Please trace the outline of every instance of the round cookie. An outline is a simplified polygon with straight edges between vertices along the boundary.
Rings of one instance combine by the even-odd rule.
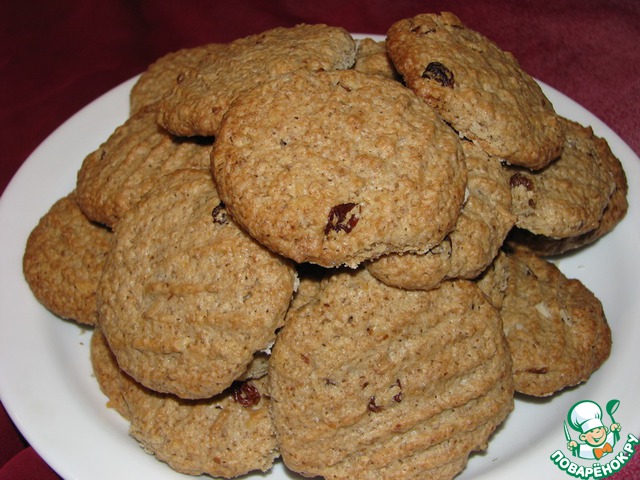
[[[566,278],[555,265],[538,257],[534,253],[522,246],[509,246],[496,259],[495,263],[477,284],[498,304],[503,321],[505,333],[513,361],[515,391],[534,396],[546,396],[562,389],[585,381],[608,358],[611,348],[611,333],[600,301],[578,280]]]
[[[29,235],[25,248],[23,259],[23,274],[37,300],[56,315],[87,325],[93,325],[97,322],[96,299],[96,291],[110,245],[112,235],[109,230],[92,222],[82,213],[75,200],[75,193],[71,193],[55,202]]]
[[[98,290],[99,323],[121,367],[138,381],[153,390],[171,393],[184,398],[207,398],[221,392],[244,372],[256,353],[269,347],[275,338],[275,330],[281,326],[293,292],[296,271],[291,263],[271,252],[256,242],[233,222],[218,198],[209,172],[201,170],[180,170],[169,175],[122,218],[115,230],[113,247],[109,254]]]
[[[174,137],[158,126],[155,121],[155,104],[143,109],[128,119],[124,124],[117,128],[101,146],[85,158],[78,172],[76,186],[78,202],[84,213],[93,220],[111,227],[115,226],[120,219],[163,175],[181,168],[208,168],[211,145],[211,139],[199,139],[187,140]]]
[[[355,266],[364,261],[390,252],[425,251],[438,244],[455,225],[464,197],[466,171],[459,139],[429,106],[398,82],[352,70],[327,72],[296,72],[260,85],[238,97],[225,116],[212,153],[212,170],[221,197],[234,218],[256,239],[271,249],[299,263],[309,262],[328,267],[343,265]]]
[[[386,284],[403,288],[428,290],[438,285],[447,278],[463,278],[472,279],[479,275],[491,262],[498,252],[515,221],[515,217],[511,212],[511,196],[507,175],[498,159],[490,157],[470,141],[462,141],[468,173],[467,195],[455,228],[441,244],[424,254],[390,254],[364,264],[371,274]]]
[[[488,153],[503,159],[512,164],[538,169],[548,164],[560,154],[564,137],[561,124],[551,104],[533,78],[523,71],[513,56],[479,33],[468,28],[451,12],[439,14],[423,14],[395,22],[387,31],[387,46],[391,59],[409,87],[415,90],[426,102],[435,107],[445,120],[464,136],[479,144]]]
[[[178,472],[194,475],[206,474],[216,477],[232,478],[253,471],[267,471],[279,455],[273,426],[269,414],[269,398],[266,378],[237,384],[215,397],[203,400],[186,400],[167,394],[161,394],[143,387],[120,369],[102,333],[97,328],[91,338],[91,359],[95,375],[102,390],[109,399],[108,405],[117,410],[130,424],[130,433],[148,453],[152,454]]]
[[[566,139],[562,154],[558,159],[543,169],[535,172],[516,167],[506,167],[509,172],[512,195],[512,208],[516,218],[516,226],[538,235],[554,238],[576,237],[592,230],[598,226],[615,187],[615,183],[610,169],[600,157],[594,143],[592,130],[572,121],[564,119]]]
[[[209,55],[215,55],[227,47],[223,44],[207,44],[189,48],[185,48],[162,56],[148,66],[133,86],[130,95],[130,112],[132,116],[144,107],[157,102],[175,86],[180,75],[185,71],[196,66]]]
[[[289,468],[304,475],[338,479],[421,478],[452,478],[463,469],[470,452],[486,448],[487,439],[513,408],[513,390],[510,358],[498,313],[474,283],[464,280],[446,282],[438,289],[427,291],[409,291],[386,286],[371,276],[366,269],[336,270],[323,280],[313,300],[290,312],[274,346],[269,369],[272,415],[283,460]]]
[[[280,27],[233,41],[224,49],[209,56],[197,66],[179,75],[177,86],[161,100],[158,122],[170,131],[181,136],[199,135],[204,136],[216,135],[221,120],[231,102],[244,90],[285,73],[301,69],[313,71],[351,68],[355,57],[355,42],[345,29],[320,24],[312,25],[301,24],[291,28]]]
[[[629,189],[625,173],[619,159],[613,154],[606,140],[594,135],[593,140],[596,150],[604,168],[609,171],[614,182],[615,188],[596,228],[580,235],[558,239],[532,233],[523,229],[515,229],[510,235],[510,240],[523,244],[539,255],[547,256],[552,255],[558,255],[591,244],[612,230],[626,215],[628,208],[627,194]]]

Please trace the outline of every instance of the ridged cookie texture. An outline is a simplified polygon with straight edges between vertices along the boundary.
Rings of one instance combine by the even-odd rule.
[[[467,192],[464,204],[453,231],[436,247],[424,254],[389,254],[365,264],[370,273],[386,284],[403,288],[428,290],[437,286],[446,279],[457,278],[473,279],[481,273],[492,261],[497,254],[505,238],[515,223],[515,216],[511,210],[511,194],[508,181],[508,176],[498,159],[490,156],[469,141],[462,141],[468,175]]]
[[[376,75],[380,75],[387,78],[400,81],[401,77],[395,68],[387,52],[385,41],[377,41],[367,37],[357,41],[356,57],[353,69],[367,74]]]
[[[207,474],[216,477],[231,478],[254,471],[267,471],[279,455],[273,425],[270,417],[267,379],[234,384],[218,396],[202,400],[184,400],[169,394],[162,394],[148,389],[136,382],[119,368],[117,361],[101,331],[97,328],[92,335],[90,353],[94,373],[102,390],[109,399],[108,405],[120,413],[130,423],[129,432],[145,450],[177,471],[192,475]]]
[[[536,396],[547,396],[564,388],[584,382],[608,358],[611,348],[611,333],[601,303],[591,291],[578,280],[568,278],[553,264],[539,257],[525,247],[509,245],[501,252],[478,284],[493,300],[499,308],[513,361],[515,390],[521,393]]]
[[[312,284],[314,298],[291,310],[274,346],[269,370],[272,415],[283,460],[290,469],[308,476],[320,475],[328,479],[385,479],[452,478],[464,468],[470,451],[485,449],[488,438],[513,408],[513,389],[510,358],[499,314],[474,283],[464,280],[444,283],[439,289],[428,291],[409,291],[387,286],[362,269],[332,270],[318,287]]]
[[[256,242],[233,222],[218,198],[209,172],[201,170],[182,170],[173,173],[143,198],[118,224],[98,290],[99,324],[122,368],[135,379],[149,388],[187,398],[208,398],[224,390],[244,372],[256,353],[268,347],[274,339],[276,329],[281,326],[294,289],[295,271],[290,262],[274,254]]]
[[[178,169],[189,168],[197,168],[208,169],[212,140],[204,138],[187,140],[175,137],[158,126],[155,121],[155,104],[142,109],[119,126],[100,147],[88,155],[84,160],[77,174],[76,186],[78,203],[86,215],[93,220],[113,228],[123,215],[149,190],[166,174]]]
[[[96,291],[110,246],[112,235],[110,231],[102,226],[92,222],[80,211],[73,192],[54,203],[31,232],[27,241],[23,258],[23,271],[26,280],[38,301],[55,314],[66,319],[71,319],[82,324],[93,325],[97,322]]]
[[[225,44],[211,43],[190,48],[186,48],[165,54],[151,64],[147,68],[140,76],[133,86],[130,93],[130,114],[132,115],[149,105],[156,103],[172,90],[185,71],[195,67],[208,56],[217,54],[226,48]]]
[[[597,228],[616,185],[609,165],[600,157],[594,141],[592,130],[572,121],[563,119],[566,132],[566,140],[561,156],[545,168],[534,172],[516,167],[508,167],[513,201],[513,211],[516,216],[516,225],[535,234],[556,238],[576,237]]]
[[[238,97],[225,116],[212,153],[212,171],[221,197],[234,218],[257,240],[276,252],[299,263],[309,262],[328,267],[343,265],[354,266],[389,252],[426,251],[439,243],[454,226],[462,205],[467,178],[463,152],[458,137],[440,118],[435,111],[399,82],[350,70],[329,72],[296,72],[260,85]]]
[[[216,135],[221,120],[231,102],[244,90],[288,72],[300,69],[312,71],[351,68],[355,59],[355,42],[346,30],[321,24],[309,25],[302,24],[289,28],[280,27],[233,41],[225,49],[208,56],[194,68],[187,70],[180,75],[176,86],[160,102],[158,122],[176,135],[185,136],[199,135],[204,136]]]
[[[391,59],[409,87],[413,89],[442,115],[444,119],[463,135],[477,143],[490,154],[501,158],[510,163],[536,169],[543,167],[560,154],[564,138],[562,126],[551,104],[533,78],[521,68],[513,56],[479,33],[467,27],[451,12],[439,14],[422,14],[395,22],[387,31],[387,46]]]

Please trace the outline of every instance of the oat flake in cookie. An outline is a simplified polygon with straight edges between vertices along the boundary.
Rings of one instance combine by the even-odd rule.
[[[446,12],[439,14],[422,14],[415,17],[401,20],[392,25],[387,34],[387,47],[393,63],[409,87],[413,89],[428,103],[436,108],[446,121],[463,135],[477,143],[490,154],[504,159],[510,163],[535,169],[543,167],[560,154],[563,141],[562,126],[551,104],[533,78],[523,71],[514,57],[480,34],[468,28],[453,14]]]
[[[513,408],[513,389],[510,358],[498,313],[474,283],[463,280],[446,282],[438,289],[427,291],[409,291],[387,286],[373,278],[366,269],[333,271],[323,280],[314,299],[290,312],[274,346],[269,370],[272,414],[283,460],[289,468],[308,476],[320,475],[329,479],[413,479],[418,478],[451,479],[463,469],[470,451],[485,449],[488,438]]]
[[[363,261],[390,252],[425,251],[439,243],[454,226],[460,212],[466,184],[466,171],[460,139],[438,116],[434,110],[399,82],[350,70],[329,72],[300,72],[284,76],[245,92],[233,103],[224,119],[212,153],[212,169],[220,195],[234,218],[256,239],[273,250],[300,263],[309,262],[328,267],[342,265],[355,266]]]
[[[256,242],[233,222],[218,198],[209,172],[202,170],[182,170],[170,174],[120,221],[114,233],[114,240],[98,290],[99,323],[121,367],[135,379],[149,388],[187,398],[208,398],[224,390],[243,373],[257,352],[268,347],[274,339],[276,329],[281,326],[293,292],[296,272],[290,262],[274,254]]]

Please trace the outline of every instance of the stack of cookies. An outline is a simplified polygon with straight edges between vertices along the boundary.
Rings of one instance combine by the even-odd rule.
[[[23,272],[37,299],[55,314],[93,327],[91,358],[96,378],[110,405],[130,422],[130,432],[145,449],[180,472],[230,478],[253,471],[268,471],[279,457],[292,472],[328,478],[452,478],[464,469],[470,452],[485,449],[492,433],[513,410],[514,392],[543,397],[586,380],[609,356],[612,337],[600,302],[580,281],[568,279],[544,257],[585,246],[611,231],[627,212],[627,182],[619,161],[590,128],[558,116],[540,88],[511,55],[449,13],[421,15],[392,24],[384,42],[352,38],[346,30],[321,24],[278,28],[231,42],[177,51],[157,60],[141,76],[131,91],[131,116],[81,164],[75,190],[52,206],[28,238]]]

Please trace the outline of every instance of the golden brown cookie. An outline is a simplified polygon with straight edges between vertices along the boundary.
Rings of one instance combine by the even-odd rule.
[[[546,396],[562,389],[585,381],[608,358],[611,347],[611,333],[600,301],[579,280],[566,278],[558,268],[522,246],[511,246],[498,256],[492,267],[478,283],[499,307],[513,361],[515,389],[521,393],[537,396]]]
[[[85,325],[94,325],[97,319],[96,306],[96,290],[110,246],[111,232],[102,226],[91,222],[81,211],[75,200],[75,192],[56,201],[31,232],[27,241],[23,258],[23,270],[25,278],[36,298],[49,310],[60,317],[73,320]]]
[[[190,48],[186,48],[163,55],[147,67],[133,86],[130,95],[130,114],[133,115],[144,107],[157,102],[175,86],[181,74],[187,70],[196,66],[209,55],[215,55],[226,47],[222,44],[207,44]]]
[[[437,109],[444,119],[463,135],[477,143],[490,154],[503,159],[512,164],[538,169],[548,164],[560,154],[564,137],[562,126],[552,106],[534,79],[523,71],[514,57],[477,32],[467,27],[453,13],[446,12],[439,14],[423,14],[395,22],[387,32],[387,46],[391,59],[409,87],[413,89],[428,103]]]
[[[561,254],[593,243],[611,231],[626,215],[628,208],[628,202],[627,198],[628,186],[625,173],[619,159],[614,155],[605,139],[593,135],[593,139],[599,157],[605,170],[609,171],[614,182],[615,188],[596,228],[580,235],[558,239],[534,234],[523,229],[515,229],[510,236],[510,240],[523,244],[538,254],[544,256]]]
[[[220,195],[233,217],[256,239],[271,249],[299,263],[309,262],[328,267],[342,265],[357,266],[360,262],[391,252],[426,251],[439,243],[454,226],[461,208],[466,182],[466,170],[459,139],[428,105],[398,82],[352,70],[327,72],[297,72],[262,84],[238,97],[225,116],[212,153],[212,169]]]
[[[471,142],[462,142],[468,174],[467,192],[464,204],[454,229],[442,243],[424,254],[389,254],[365,264],[371,274],[386,284],[403,288],[428,290],[435,287],[448,278],[461,278],[472,279],[481,273],[492,261],[515,222],[515,217],[511,211],[511,194],[508,182],[508,177],[498,159],[489,156]]]
[[[196,67],[181,74],[176,87],[161,101],[158,122],[170,131],[181,136],[199,135],[204,136],[216,135],[221,120],[231,102],[244,90],[288,72],[300,69],[312,71],[351,68],[355,57],[355,42],[345,29],[320,24],[312,25],[301,24],[291,28],[280,27],[233,41],[224,49],[209,56]]]
[[[178,472],[194,475],[206,474],[216,477],[230,478],[254,471],[266,471],[270,469],[275,458],[279,456],[273,427],[269,414],[269,398],[266,379],[239,383],[213,398],[201,400],[186,400],[167,394],[162,394],[148,389],[136,382],[119,368],[117,362],[100,330],[96,329],[91,338],[91,359],[95,375],[102,390],[109,399],[109,406],[115,408],[130,424],[130,433],[148,453],[152,454]]]
[[[109,254],[98,290],[99,323],[122,368],[135,379],[149,388],[187,398],[207,398],[221,392],[244,372],[256,353],[271,345],[277,328],[281,326],[293,292],[295,271],[291,264],[262,247],[236,225],[221,205],[208,170],[181,170],[171,174],[123,217],[114,233],[113,247]]]
[[[616,185],[609,165],[600,157],[593,138],[593,131],[573,121],[561,119],[565,126],[566,138],[562,154],[558,159],[543,169],[534,172],[518,167],[504,167],[509,171],[512,196],[512,206],[517,226],[532,233],[558,239],[578,236],[597,228]]]
[[[512,409],[513,393],[510,358],[498,313],[474,283],[467,281],[446,282],[438,289],[427,291],[409,291],[387,286],[373,278],[365,269],[335,271],[323,280],[313,300],[290,312],[274,346],[269,371],[272,413],[283,460],[289,468],[304,475],[337,479],[420,478],[451,478],[462,470],[471,451],[484,449],[490,435]]]
[[[208,168],[212,139],[193,139],[187,140],[174,137],[158,126],[155,121],[155,105],[141,110],[116,129],[105,143],[85,158],[77,175],[77,196],[79,205],[85,214],[93,220],[111,227],[115,226],[120,219],[163,175],[182,168]]]

